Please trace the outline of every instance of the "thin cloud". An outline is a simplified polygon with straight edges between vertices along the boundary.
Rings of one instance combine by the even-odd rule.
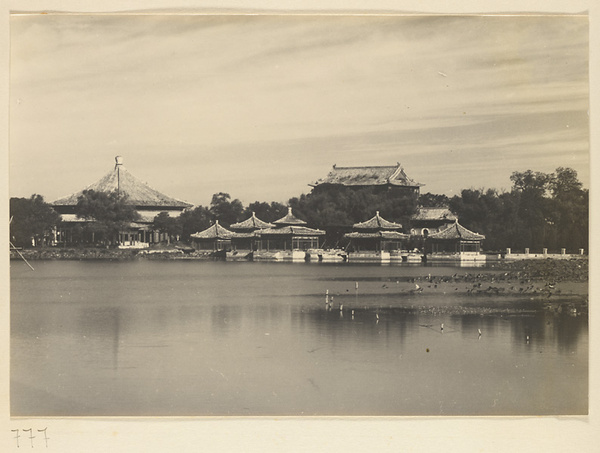
[[[450,157],[449,168],[464,163],[467,170],[490,159],[507,162],[493,176],[477,170],[470,177],[486,182],[507,180],[510,171],[534,166],[536,160],[563,165],[557,146],[564,146],[584,179],[589,150],[589,103],[587,18],[579,17],[408,17],[144,16],[19,16],[11,19],[11,193],[23,195],[36,191],[53,198],[78,190],[104,171],[117,153],[146,173],[145,180],[164,179],[164,192],[196,203],[211,196],[203,191],[226,182],[243,193],[235,196],[285,200],[336,163],[379,164],[406,162],[407,170],[441,192],[456,190],[465,180],[453,171],[445,175],[443,162]],[[74,170],[73,178],[42,178],[41,174],[52,175],[61,160]],[[170,171],[161,169],[166,155]],[[244,169],[236,167],[243,155]]]

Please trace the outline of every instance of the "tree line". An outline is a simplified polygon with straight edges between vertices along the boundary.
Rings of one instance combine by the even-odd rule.
[[[566,247],[571,253],[580,248],[588,249],[589,190],[583,188],[574,169],[559,166],[552,174],[535,171],[513,172],[510,178],[512,186],[508,192],[494,189],[463,189],[459,195],[451,197],[441,194],[424,193],[419,197],[373,187],[357,189],[343,186],[317,187],[310,193],[292,198],[287,203],[256,201],[245,207],[239,199],[233,199],[228,193],[220,192],[213,195],[209,206],[199,206],[185,211],[178,217],[171,217],[165,212],[154,217],[153,228],[173,240],[190,241],[190,235],[208,228],[216,220],[225,227],[248,218],[254,212],[261,220],[272,222],[287,214],[287,206],[291,206],[296,216],[307,221],[310,226],[327,230],[330,244],[337,240],[356,223],[370,219],[378,210],[385,219],[409,226],[410,218],[420,207],[446,207],[456,214],[463,226],[486,236],[484,243],[485,250],[523,249],[528,246],[532,251],[545,247],[554,252]],[[96,221],[73,227],[74,239],[93,233],[97,240],[112,244],[129,222],[139,220],[138,213],[129,205],[126,197],[87,190],[79,198],[75,211],[79,218]],[[52,229],[61,219],[39,194],[28,198],[11,198],[11,240],[15,245],[32,246],[32,237],[38,246],[46,242]]]

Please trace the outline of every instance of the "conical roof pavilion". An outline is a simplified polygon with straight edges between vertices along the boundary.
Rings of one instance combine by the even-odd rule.
[[[252,231],[260,229],[264,229],[273,228],[275,225],[271,223],[264,222],[256,217],[255,212],[252,212],[251,217],[241,222],[230,225],[230,228],[234,230],[239,230]]]
[[[158,209],[163,208],[173,208],[184,209],[192,206],[192,204],[167,196],[154,189],[131,174],[123,165],[121,157],[117,155],[115,167],[103,177],[99,180],[80,191],[52,202],[51,205],[59,207],[71,207],[76,205],[84,190],[91,190],[108,193],[117,191],[119,193],[127,196],[130,205],[137,207],[154,208]]]
[[[278,220],[274,221],[273,223],[279,226],[292,226],[307,225],[307,222],[300,219],[294,216],[292,212],[292,208],[288,206],[288,211],[287,215]]]
[[[429,239],[444,240],[453,240],[476,241],[480,241],[485,239],[485,235],[479,234],[469,230],[458,223],[458,219],[453,224],[444,229],[440,231],[429,235]]]
[[[391,222],[384,219],[379,215],[379,211],[377,211],[375,216],[367,221],[354,224],[353,227],[354,229],[365,230],[397,230],[402,229],[402,225],[397,223]]]

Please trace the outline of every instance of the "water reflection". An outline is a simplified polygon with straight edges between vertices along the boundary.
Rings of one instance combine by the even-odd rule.
[[[414,278],[397,275],[398,269],[349,266],[350,275],[336,266],[228,266],[229,275],[224,275],[220,263],[125,263],[116,268],[102,263],[79,264],[56,262],[35,267],[39,273],[13,275],[11,294],[11,398],[13,415],[485,415],[568,414],[587,413],[588,328],[587,316],[547,310],[529,301],[519,302],[493,297],[477,300],[441,294],[433,298],[396,292],[393,278]],[[331,309],[324,308],[325,289],[335,297]],[[362,278],[358,295],[354,293],[354,281]]]
[[[96,307],[87,307],[78,312],[77,327],[77,332],[84,338],[89,337],[100,343],[99,346],[108,350],[108,345],[102,343],[112,343],[111,347],[112,353],[112,366],[115,371],[118,367],[118,361],[120,341],[120,321],[122,309],[118,307],[104,307],[100,308]],[[104,355],[104,353],[94,355],[93,360]]]

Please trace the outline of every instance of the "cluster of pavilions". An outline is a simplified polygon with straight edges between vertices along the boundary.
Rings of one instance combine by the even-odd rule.
[[[343,235],[343,247],[337,244],[325,249],[324,238],[327,231],[308,227],[305,221],[294,216],[291,206],[285,216],[271,223],[260,220],[254,213],[246,220],[231,225],[228,229],[219,224],[218,220],[211,226],[203,231],[190,235],[195,249],[204,253],[219,254],[225,257],[236,258],[250,258],[256,260],[308,260],[331,261],[345,260],[356,261],[387,261],[420,262],[427,257],[428,252],[431,257],[451,256],[455,254],[476,256],[480,255],[480,246],[484,236],[470,231],[459,224],[457,219],[447,210],[438,208],[422,208],[414,218],[416,222],[411,234],[402,233],[403,225],[383,219],[378,212],[371,219],[353,225],[352,231]],[[408,249],[407,244],[414,241],[416,235],[426,249]],[[440,211],[445,211],[443,217],[439,215]]]
[[[332,260],[420,261],[424,257],[442,259],[446,257],[478,260],[483,235],[465,229],[447,208],[422,208],[410,220],[410,234],[403,233],[403,225],[385,220],[377,212],[373,218],[353,225],[352,230],[343,235],[343,243],[325,244],[326,231],[309,227],[305,221],[295,216],[290,208],[285,216],[271,223],[263,221],[253,213],[250,218],[225,228],[217,221],[207,229],[191,235],[194,249],[201,253],[257,259]],[[119,234],[120,247],[143,248],[165,240],[165,234],[155,230],[152,225],[157,214],[165,212],[176,218],[186,209],[192,208],[191,204],[165,195],[136,178],[124,168],[122,157],[116,156],[114,169],[86,189],[109,193],[114,191],[127,196],[127,201],[138,211],[139,219]],[[336,185],[355,188],[370,187],[377,190],[418,195],[421,184],[409,178],[400,164],[393,166],[353,167],[333,167],[328,175],[310,186],[322,190]],[[90,221],[77,217],[76,206],[83,190],[50,203],[63,219],[54,233],[53,244],[75,243],[82,224]],[[420,244],[420,250],[408,250],[410,244]]]

